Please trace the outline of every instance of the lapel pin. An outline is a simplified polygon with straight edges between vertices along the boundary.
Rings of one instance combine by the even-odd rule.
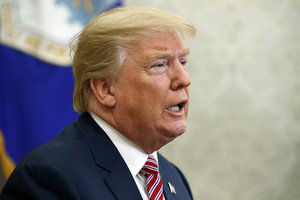
[[[172,194],[176,194],[176,191],[174,186],[169,182],[168,183],[168,184],[170,191]]]

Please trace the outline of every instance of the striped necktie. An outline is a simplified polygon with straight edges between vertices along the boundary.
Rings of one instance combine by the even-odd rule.
[[[146,177],[146,181],[148,192],[149,200],[163,200],[164,198],[163,189],[163,185],[161,180],[161,176],[160,176],[158,167],[157,162],[153,156],[151,155],[149,155],[147,160],[144,166],[141,171],[142,174]]]

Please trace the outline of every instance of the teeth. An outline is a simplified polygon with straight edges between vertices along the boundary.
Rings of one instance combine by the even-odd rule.
[[[179,106],[172,106],[174,107],[169,107],[168,110],[171,111],[179,111]]]

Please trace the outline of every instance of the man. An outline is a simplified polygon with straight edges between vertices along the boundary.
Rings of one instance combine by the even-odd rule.
[[[194,26],[184,18],[162,11],[146,8],[116,8],[101,15],[92,20],[73,42],[73,67],[75,80],[74,97],[74,109],[82,114],[79,119],[68,127],[59,135],[51,141],[27,155],[18,165],[8,180],[1,194],[1,199],[89,199],[101,199],[105,200],[116,199],[128,200],[149,199],[176,199],[187,200],[192,199],[191,191],[181,171],[156,151],[186,131],[189,94],[188,88],[191,83],[186,70],[187,58],[189,51],[184,45],[181,38],[186,34],[194,35],[195,31]]]

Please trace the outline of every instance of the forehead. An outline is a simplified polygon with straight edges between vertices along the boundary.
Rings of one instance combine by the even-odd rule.
[[[187,55],[189,51],[184,45],[181,39],[176,33],[168,32],[159,32],[151,35],[151,36],[144,39],[133,45],[131,49],[131,53],[139,54],[141,55],[142,54],[147,57],[157,56],[161,56],[166,55],[164,56],[178,55]]]

